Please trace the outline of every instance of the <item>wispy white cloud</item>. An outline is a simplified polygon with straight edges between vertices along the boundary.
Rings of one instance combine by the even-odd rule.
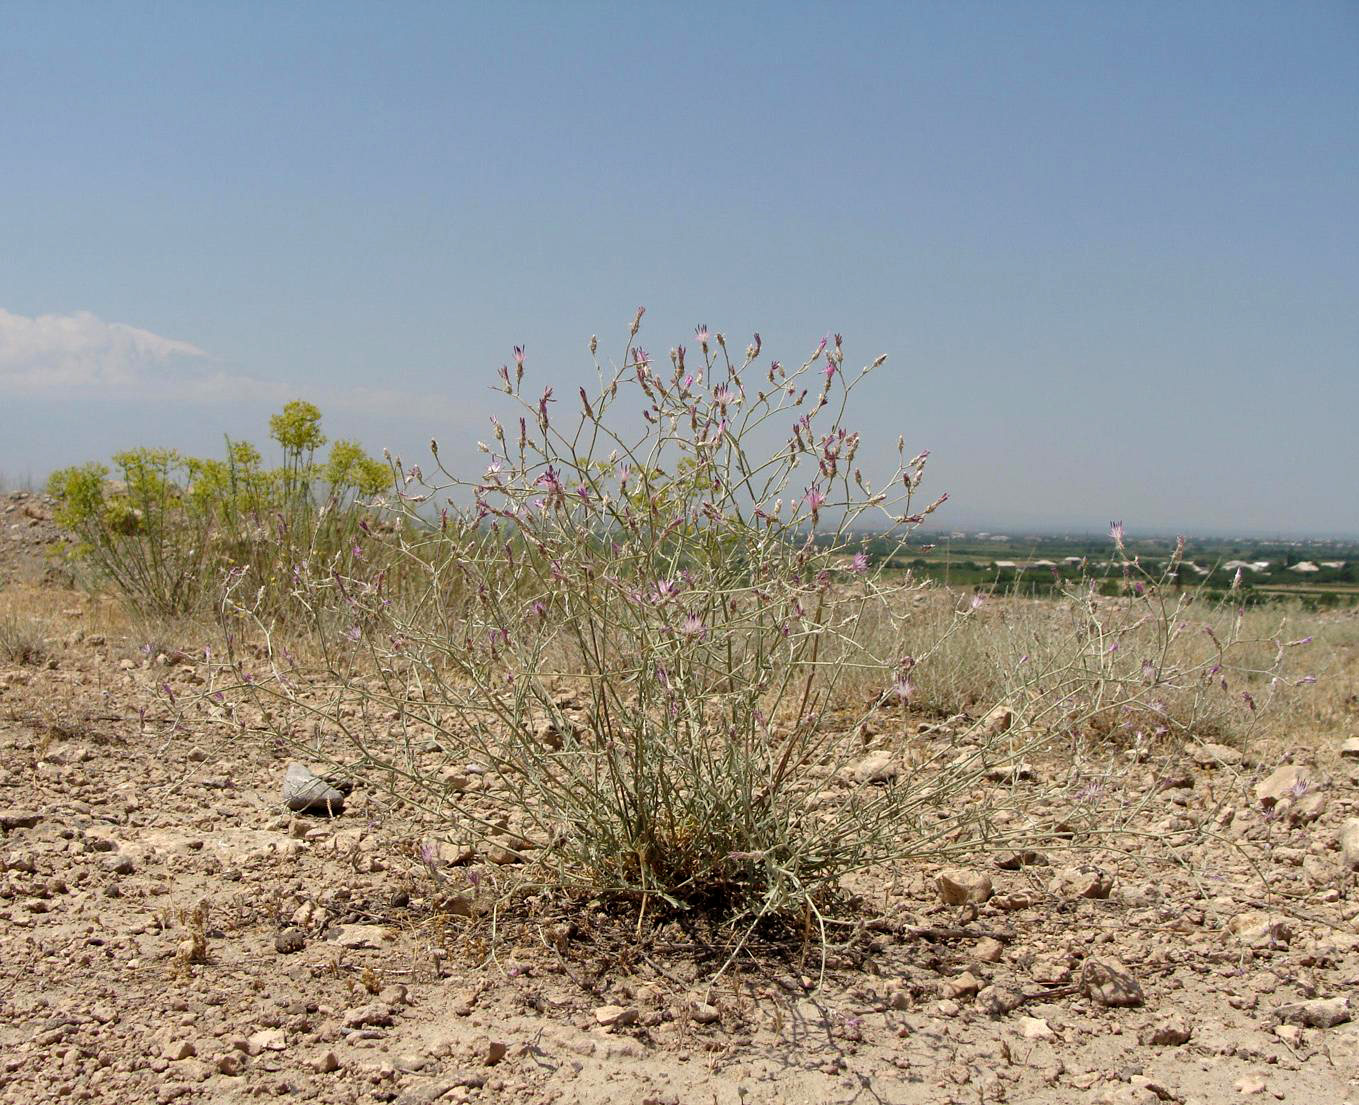
[[[304,396],[327,408],[390,416],[466,420],[466,409],[436,396],[416,396],[400,390],[368,387],[305,387],[283,380],[267,380],[223,369],[208,352],[191,342],[167,337],[124,323],[106,321],[87,311],[29,317],[0,308],[0,394],[78,400],[148,399],[165,402],[218,403],[279,403]]]
[[[205,352],[192,343],[169,338],[127,324],[106,322],[89,312],[28,317],[0,309],[0,385],[12,394],[75,396],[140,389],[154,371],[176,361],[206,358]]]

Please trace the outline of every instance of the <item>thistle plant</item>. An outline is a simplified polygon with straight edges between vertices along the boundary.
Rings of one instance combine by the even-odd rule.
[[[280,733],[300,741],[320,729],[340,741],[314,747],[441,819],[450,837],[500,840],[557,885],[681,909],[705,907],[731,919],[813,914],[833,896],[843,875],[885,860],[967,851],[1005,836],[966,796],[992,765],[982,756],[940,757],[929,776],[880,787],[854,769],[864,753],[864,721],[910,700],[916,667],[930,663],[931,647],[908,656],[899,646],[923,584],[863,552],[864,530],[902,545],[947,496],[920,499],[927,454],[908,455],[900,439],[894,469],[878,484],[859,469],[860,436],[848,422],[852,399],[886,358],[850,370],[839,335],[826,339],[796,368],[765,359],[759,335],[737,356],[723,334],[697,328],[694,345],[656,359],[638,344],[639,309],[620,362],[601,365],[593,337],[595,380],[568,399],[532,379],[524,349],[499,374],[506,414],[491,419],[481,474],[469,479],[446,470],[434,441],[429,469],[401,464],[396,506],[406,517],[381,560],[408,567],[402,589],[361,559],[298,579],[296,602],[316,613],[324,672],[295,661],[244,587],[229,588],[222,606],[232,641],[253,627],[268,638],[266,668],[238,649],[233,657],[241,686],[262,700]]]

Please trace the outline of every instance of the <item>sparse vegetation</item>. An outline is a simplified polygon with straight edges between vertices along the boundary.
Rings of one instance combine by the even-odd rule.
[[[274,609],[291,593],[290,574],[298,563],[342,561],[372,514],[367,500],[391,483],[391,470],[350,441],[335,441],[324,464],[316,459],[325,442],[318,408],[298,400],[270,419],[270,434],[283,453],[280,466],[265,468],[260,450],[248,443],[228,441],[224,459],[187,458],[169,449],[137,448],[114,456],[116,480],[105,465],[94,463],[60,470],[51,476],[48,489],[58,502],[56,519],[75,539],[69,556],[92,570],[97,580],[113,585],[136,608],[150,614],[187,614],[210,608],[228,573],[245,580]]]
[[[149,1045],[158,1067],[116,1073],[124,1098],[202,1055],[202,1078],[272,1089],[299,1040],[328,1045],[299,1075],[387,1101],[407,1074],[361,1066],[348,1031],[394,1046],[425,1018],[468,1045],[462,1025],[556,1020],[653,1048],[732,1047],[757,1021],[782,1041],[814,988],[837,1079],[842,1046],[892,1067],[920,1020],[949,1015],[962,1038],[1004,1053],[1020,1014],[1037,1033],[1071,1001],[1212,1010],[1219,998],[1245,1009],[1258,997],[1244,972],[1309,956],[1305,985],[1321,994],[1354,971],[1334,935],[1353,921],[1334,841],[1343,811],[1334,746],[1358,730],[1359,623],[1351,611],[1247,602],[1248,586],[1185,585],[1175,547],[1153,557],[1112,529],[1091,572],[1060,571],[1041,597],[1019,587],[947,586],[917,565],[923,457],[901,456],[886,498],[856,468],[850,416],[866,375],[846,376],[839,340],[793,371],[728,357],[721,335],[704,335],[662,375],[635,342],[568,416],[518,363],[501,380],[514,417],[492,425],[480,475],[376,463],[341,442],[322,463],[319,411],[295,404],[271,424],[285,463],[267,471],[257,450],[234,443],[221,466],[143,449],[118,457],[120,481],[90,465],[60,474],[56,501],[16,494],[7,506],[39,582],[0,594],[0,781],[23,796],[2,806],[7,834],[0,911],[36,931],[71,910],[69,885],[102,888],[88,951],[123,929],[139,933],[107,963],[95,954],[60,970],[115,983],[130,1050]],[[334,821],[260,807],[295,755],[330,776],[344,800]],[[97,595],[78,595],[42,567],[54,508]],[[242,1046],[162,1034],[144,1021],[186,1010],[241,1032]],[[51,943],[20,942],[4,967],[11,990],[50,985]],[[517,1101],[537,1083],[503,1040],[474,1042]],[[251,1007],[289,956],[288,1019]],[[1122,980],[1113,1000],[1089,979]],[[1331,1016],[1332,998],[1297,1016]]]
[[[11,608],[0,610],[0,658],[10,664],[21,666],[35,666],[44,662],[49,657],[44,625],[36,619]]]

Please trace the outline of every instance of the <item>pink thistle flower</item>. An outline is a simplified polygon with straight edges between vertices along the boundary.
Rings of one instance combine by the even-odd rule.
[[[868,555],[861,551],[855,554],[852,561],[851,570],[854,574],[861,575],[867,572],[869,565]]]
[[[526,347],[517,345],[513,347],[514,360],[517,366],[522,369],[524,364]]]
[[[826,500],[826,496],[821,490],[814,485],[806,491],[805,501],[815,516]]]
[[[691,613],[684,618],[680,627],[681,634],[688,638],[701,640],[707,636],[707,630],[699,616]]]
[[[895,679],[892,685],[892,692],[900,703],[905,703],[914,694],[915,688],[913,682],[904,674],[900,674]]]
[[[1117,549],[1122,550],[1124,546],[1124,525],[1122,521],[1114,521],[1110,523],[1109,534],[1113,541]]]

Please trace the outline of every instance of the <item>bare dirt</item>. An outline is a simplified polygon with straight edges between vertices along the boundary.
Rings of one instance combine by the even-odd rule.
[[[94,601],[44,575],[52,533],[40,498],[0,500],[0,572],[8,599],[47,624],[47,658],[0,673],[0,1101],[235,1101],[294,1096],[328,1102],[863,1103],[1091,1102],[1359,1101],[1359,836],[1349,856],[1340,847],[1346,821],[1359,816],[1359,761],[1341,756],[1342,732],[1322,748],[1253,750],[1225,765],[1198,748],[1170,773],[1129,763],[1129,797],[1150,796],[1143,846],[999,867],[992,859],[946,876],[929,864],[885,872],[860,884],[862,925],[820,972],[819,958],[759,945],[711,987],[722,954],[687,932],[650,927],[634,938],[632,918],[544,901],[463,917],[414,857],[421,830],[360,784],[338,817],[298,817],[281,806],[279,787],[292,754],[204,707],[183,715],[173,706],[203,687],[202,640],[142,640],[112,631]],[[455,877],[494,887],[500,869],[478,856]],[[1195,826],[1203,831],[1173,854],[1160,841]]]

